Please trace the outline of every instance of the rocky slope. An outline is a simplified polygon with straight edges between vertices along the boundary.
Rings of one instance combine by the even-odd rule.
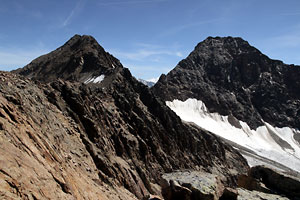
[[[76,35],[64,45],[51,53],[38,58],[22,69],[14,72],[33,79],[31,80],[12,73],[0,72],[0,175],[1,179],[0,198],[26,199],[139,199],[148,194],[160,194],[161,174],[186,169],[203,171],[217,175],[226,186],[235,186],[238,175],[247,171],[248,166],[245,160],[238,152],[215,136],[194,126],[185,123],[160,100],[156,98],[148,88],[134,78],[117,60],[107,53],[103,49],[91,36],[80,36]]]
[[[287,127],[300,128],[300,66],[287,65],[280,61],[270,59],[255,48],[251,46],[247,42],[240,38],[226,37],[223,38],[219,37],[214,38],[210,37],[197,45],[192,53],[185,59],[178,63],[176,67],[166,75],[162,75],[157,83],[152,89],[155,94],[161,97],[166,101],[171,101],[177,99],[184,101],[189,98],[195,98],[204,102],[210,112],[216,112],[222,115],[232,115],[238,119],[245,122],[253,129],[263,125],[263,120],[277,127]]]

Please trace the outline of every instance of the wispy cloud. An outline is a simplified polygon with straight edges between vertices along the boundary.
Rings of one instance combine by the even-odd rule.
[[[75,5],[75,6],[71,11],[65,20],[63,21],[62,26],[63,27],[65,27],[71,23],[73,17],[82,10],[85,4],[86,0],[78,0]]]
[[[132,52],[125,52],[117,50],[113,50],[111,51],[113,55],[117,56],[115,57],[125,58],[127,59],[139,61],[153,56],[166,55],[172,56],[181,57],[183,56],[181,52],[177,51],[165,50],[151,50],[142,49]],[[160,61],[156,58],[152,58],[152,61]]]
[[[175,34],[184,30],[195,27],[208,24],[214,23],[218,22],[222,20],[222,18],[218,18],[220,19],[215,19],[199,21],[200,22],[189,23],[181,25],[171,28],[167,29],[169,30],[164,31],[157,36],[161,37],[164,37]]]
[[[175,65],[178,60],[182,60],[183,54],[180,50],[180,46],[177,44],[172,44],[167,46],[158,44],[146,43],[134,43],[132,50],[109,50],[113,55],[120,59],[124,66],[128,67],[134,76],[146,80],[150,79],[154,77],[159,77],[162,73],[166,73],[170,71]]]
[[[98,5],[101,6],[119,5],[135,4],[139,4],[152,3],[163,2],[168,0],[125,0],[123,1],[113,1],[99,2]]]
[[[122,59],[123,58],[130,60],[137,61],[147,60],[153,62],[158,62],[160,61],[160,57],[167,56],[173,56],[181,58],[183,55],[180,51],[175,48],[171,47],[165,47],[160,45],[141,43],[139,43],[135,45],[137,50],[131,51],[133,52],[128,51],[116,50],[112,50],[108,51],[110,52],[115,56]]]

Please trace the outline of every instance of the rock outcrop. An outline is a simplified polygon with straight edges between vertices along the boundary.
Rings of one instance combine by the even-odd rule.
[[[253,130],[262,125],[264,121],[277,127],[287,127],[300,128],[300,70],[300,66],[287,65],[280,61],[270,59],[255,48],[251,46],[247,42],[240,38],[226,37],[210,37],[197,45],[192,53],[185,59],[179,62],[177,66],[166,75],[162,75],[152,90],[156,95],[167,101],[171,101],[177,99],[184,101],[189,98],[195,98],[204,102],[210,112],[216,112],[222,115],[231,115],[240,120],[246,122]]]
[[[291,177],[281,172],[277,171],[273,169],[262,166],[256,166],[251,168],[248,174],[249,176],[261,181],[263,184],[271,190],[275,192],[275,193],[282,194],[292,199],[300,199],[300,180],[299,178]]]
[[[195,171],[183,171],[164,174],[162,184],[162,194],[165,200],[232,200],[270,200],[274,199],[281,200],[285,200],[289,199],[296,200],[300,199],[299,191],[299,179],[293,178],[271,169],[263,166],[257,166],[251,168],[248,172],[248,174],[243,174],[239,176],[238,186],[233,188],[226,187],[220,180],[218,176],[210,173]]]
[[[162,194],[166,200],[180,199],[185,200],[197,199],[210,200],[218,200],[223,194],[225,188],[218,176],[214,175],[214,174],[197,171],[187,171],[183,172],[175,172],[162,175],[163,180],[162,185]]]
[[[215,136],[192,125],[186,124],[145,86],[139,82],[114,58],[105,52],[101,46],[90,36],[74,36],[70,41],[56,50],[35,60],[24,68],[14,71],[32,80],[7,72],[0,72],[0,175],[1,179],[0,198],[48,199],[140,199],[149,194],[160,194],[161,174],[185,169],[200,170],[218,175],[226,186],[235,186],[238,175],[247,171],[248,166],[244,158],[234,149]],[[101,75],[105,75],[98,81],[88,81],[94,80]]]

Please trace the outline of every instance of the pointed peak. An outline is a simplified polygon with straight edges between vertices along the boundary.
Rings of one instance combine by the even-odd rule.
[[[71,48],[72,50],[77,49],[89,47],[92,48],[97,48],[103,50],[105,50],[100,45],[95,38],[89,35],[80,35],[76,34],[68,40],[61,48]]]
[[[214,37],[208,36],[204,41],[200,42],[197,46],[202,45],[212,45],[221,44],[223,46],[231,45],[231,47],[233,43],[235,45],[233,46],[244,45],[250,46],[250,44],[245,40],[240,37],[234,37],[230,36],[224,37],[220,37],[218,36]]]
[[[206,39],[196,45],[194,52],[203,52],[207,53],[210,52],[216,55],[220,53],[221,52],[225,51],[233,55],[244,53],[257,53],[262,54],[259,50],[252,46],[245,40],[240,37],[233,37],[230,36],[226,37],[207,37]]]
[[[222,37],[218,36],[214,37],[210,36],[206,38],[203,42],[205,43],[213,41],[217,41],[225,43],[237,42],[240,43],[248,43],[247,41],[240,37],[231,37],[233,36]]]
[[[94,42],[98,43],[94,37],[89,35],[83,35],[75,34],[74,36],[69,39],[66,43],[67,44],[72,43],[76,42],[75,43],[79,41],[84,42],[82,41],[86,42],[87,41]]]
[[[117,68],[122,68],[122,66],[118,59],[115,58],[104,50],[99,44],[94,37],[87,35],[80,35],[76,34],[71,38],[63,45],[54,51],[53,51],[34,60],[29,64],[23,68],[17,70],[14,72],[25,76],[31,78],[45,82],[49,82],[59,79],[84,82],[88,80],[96,80],[97,77],[102,77],[106,76],[110,74]]]

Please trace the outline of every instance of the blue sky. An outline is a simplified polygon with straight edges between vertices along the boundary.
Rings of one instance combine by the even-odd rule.
[[[246,40],[271,58],[282,60],[286,63],[300,64],[300,0],[294,0],[185,0],[58,0],[0,0],[0,70],[11,70],[25,65],[35,58],[59,47],[75,34],[93,35],[105,49],[116,57],[137,77],[147,79],[156,78],[162,73],[166,73],[175,67],[177,63],[191,52],[197,44],[209,36],[239,36]]]

